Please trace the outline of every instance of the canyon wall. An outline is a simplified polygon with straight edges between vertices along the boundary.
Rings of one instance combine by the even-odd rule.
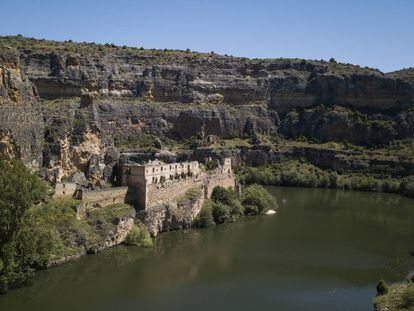
[[[414,135],[414,89],[410,71],[385,74],[375,69],[326,61],[291,59],[251,59],[213,54],[171,50],[150,50],[82,43],[48,41],[16,37],[0,37],[0,151],[3,156],[22,158],[27,165],[39,171],[44,178],[53,182],[66,181],[97,188],[117,178],[114,174],[120,155],[113,143],[128,141],[144,135],[152,135],[181,142],[196,137],[216,136],[221,139],[249,137],[259,134],[290,139],[306,139],[316,142],[345,142],[368,147],[388,146],[397,140],[412,139]],[[261,163],[264,156],[269,162],[278,159],[270,152],[250,150],[244,153],[247,162]],[[314,158],[311,151],[306,151],[305,157]]]

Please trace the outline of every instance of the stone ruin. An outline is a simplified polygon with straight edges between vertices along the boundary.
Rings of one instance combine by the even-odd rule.
[[[84,207],[101,206],[105,206],[110,204],[123,202],[131,204],[138,210],[145,210],[154,206],[171,201],[184,194],[190,189],[199,188],[203,194],[204,198],[209,198],[215,186],[220,186],[237,190],[239,189],[231,166],[231,158],[226,158],[222,163],[218,163],[217,168],[213,172],[207,173],[201,169],[201,165],[198,161],[171,163],[167,164],[159,161],[150,162],[144,165],[132,164],[124,164],[122,168],[122,186],[107,189],[97,190],[86,190],[80,189],[75,183],[60,183],[56,184],[54,197],[72,197],[83,202]]]

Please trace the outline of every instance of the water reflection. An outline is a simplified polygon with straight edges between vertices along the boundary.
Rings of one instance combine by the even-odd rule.
[[[236,223],[202,230],[178,231],[160,235],[152,249],[129,247],[116,247],[97,255],[92,255],[62,266],[38,273],[31,286],[15,290],[0,298],[0,310],[120,310],[136,310],[140,309],[161,310],[213,310],[222,309],[249,310],[253,308],[263,310],[369,310],[377,279],[384,277],[390,281],[402,279],[413,264],[408,252],[413,249],[414,228],[413,224],[414,208],[412,200],[392,195],[312,189],[268,188],[278,197],[280,208],[279,214],[275,216],[250,217]]]

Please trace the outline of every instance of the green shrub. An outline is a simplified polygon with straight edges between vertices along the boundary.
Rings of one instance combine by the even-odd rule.
[[[376,287],[377,295],[379,296],[387,294],[389,292],[389,288],[387,284],[384,280],[381,279],[378,283]]]
[[[249,208],[245,210],[246,215],[258,214],[270,209],[277,209],[277,201],[264,187],[259,185],[254,184],[246,187],[242,192],[242,201],[241,201],[243,205]],[[255,206],[257,208],[252,208],[251,206]]]
[[[219,202],[215,203],[213,203],[212,210],[213,220],[214,218],[215,223],[219,224],[229,222],[231,222],[233,218],[231,216],[231,210],[230,206],[224,204]]]
[[[254,205],[247,204],[245,205],[244,206],[244,211],[245,215],[255,215],[259,214],[259,211],[258,206]]]
[[[146,227],[142,224],[135,224],[128,233],[124,241],[125,245],[136,245],[144,247],[149,247],[153,246],[153,241]]]
[[[212,201],[208,200],[206,200],[203,205],[199,213],[196,217],[193,222],[193,226],[197,227],[198,228],[202,228],[210,226],[215,224],[214,219],[212,213],[212,205],[213,205]]]
[[[210,171],[215,170],[217,168],[217,164],[216,161],[212,160],[209,160],[205,165],[206,169]]]
[[[227,205],[231,205],[236,198],[235,194],[233,189],[229,188],[225,188],[220,186],[218,186],[213,189],[211,196],[211,199],[216,203],[220,202]]]
[[[244,215],[245,211],[245,208],[238,199],[236,199],[232,201],[230,205],[232,217],[237,218]]]

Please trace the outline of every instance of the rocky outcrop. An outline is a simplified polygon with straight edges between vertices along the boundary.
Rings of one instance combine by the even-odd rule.
[[[103,101],[97,104],[97,111],[100,118],[107,126],[107,131],[115,139],[124,139],[141,134],[152,134],[158,136],[168,136],[179,140],[189,138],[198,135],[217,135],[224,138],[232,138],[250,134],[254,131],[261,133],[272,133],[276,132],[274,114],[261,107],[240,107],[236,109],[232,107],[211,105],[194,106],[175,104],[168,104],[162,105],[142,102],[120,101],[112,100],[114,101]]]
[[[42,165],[42,156],[44,125],[40,108],[36,101],[37,94],[34,86],[20,70],[20,61],[19,54],[11,48],[0,45],[0,156],[21,158],[27,166],[36,169]]]
[[[283,115],[279,130],[284,136],[295,139],[302,137],[321,142],[335,141],[340,142],[351,142],[355,144],[369,146],[387,145],[394,140],[399,140],[414,137],[414,109],[404,109],[390,113],[368,113],[354,110],[336,105],[331,107],[321,106],[314,108],[299,110],[294,110]]]
[[[137,218],[145,225],[152,236],[156,236],[158,233],[172,230],[190,228],[194,219],[201,209],[204,201],[204,196],[201,192],[199,198],[184,200],[174,200],[170,202],[141,211],[137,212]]]
[[[88,44],[64,43],[32,39],[3,37],[0,41],[20,48],[21,67],[35,85],[42,98],[63,98],[82,95],[82,106],[91,104],[93,97],[100,99],[98,111],[115,138],[122,138],[147,133],[158,135],[175,135],[179,140],[203,133],[229,138],[253,133],[274,133],[278,131],[289,138],[305,137],[320,141],[348,141],[356,144],[373,145],[386,144],[395,139],[409,138],[413,136],[412,108],[414,101],[414,86],[400,74],[384,74],[377,70],[333,62],[292,59],[254,60],[210,54],[192,53],[180,51],[157,51]],[[145,100],[147,104],[136,104]],[[123,98],[131,101],[118,101]]]
[[[112,141],[126,142],[148,134],[181,142],[193,141],[192,148],[201,146],[197,140],[210,136],[220,140],[264,134],[270,136],[281,135],[289,139],[307,138],[311,142],[348,142],[359,145],[374,146],[388,145],[395,140],[414,138],[414,87],[407,71],[386,74],[374,69],[333,62],[295,59],[250,59],[212,54],[168,50],[160,51],[102,45],[59,42],[13,37],[0,37],[0,99],[0,152],[6,157],[21,157],[28,166],[41,170],[42,177],[53,182],[63,180],[86,180],[90,187],[101,186],[106,182],[115,180],[114,172],[120,156]],[[279,158],[270,152],[254,149],[246,152],[246,162],[260,163]],[[154,141],[158,147],[162,147],[162,141]]]
[[[110,180],[112,173],[112,169],[119,157],[119,153],[113,146],[113,141],[111,137],[107,135],[106,128],[101,122],[96,106],[93,105],[81,108],[79,102],[74,101],[67,104],[60,105],[58,110],[55,106],[49,107],[42,107],[45,121],[45,145],[43,149],[43,168],[42,173],[45,179],[55,182],[59,182],[63,178],[70,182],[75,178],[80,178],[74,174],[81,173],[90,183],[90,187],[102,185],[106,181]]]
[[[41,97],[52,98],[79,96],[84,92],[93,92],[100,96],[139,98],[159,102],[206,103],[237,105],[263,104],[279,111],[285,111],[295,107],[308,107],[322,103],[345,105],[357,108],[369,107],[381,110],[412,105],[413,101],[413,86],[403,80],[387,76],[377,70],[332,62],[301,60],[297,59],[253,60],[242,58],[221,56],[214,54],[199,54],[176,51],[155,51],[102,47],[97,51],[95,46],[66,43],[64,50],[61,43],[55,42],[51,44],[51,50],[46,52],[36,48],[39,42],[30,40],[31,49],[23,49],[21,55],[23,61],[22,66],[37,88]],[[2,39],[5,43],[16,44],[13,40]],[[83,51],[77,53],[70,50]]]

